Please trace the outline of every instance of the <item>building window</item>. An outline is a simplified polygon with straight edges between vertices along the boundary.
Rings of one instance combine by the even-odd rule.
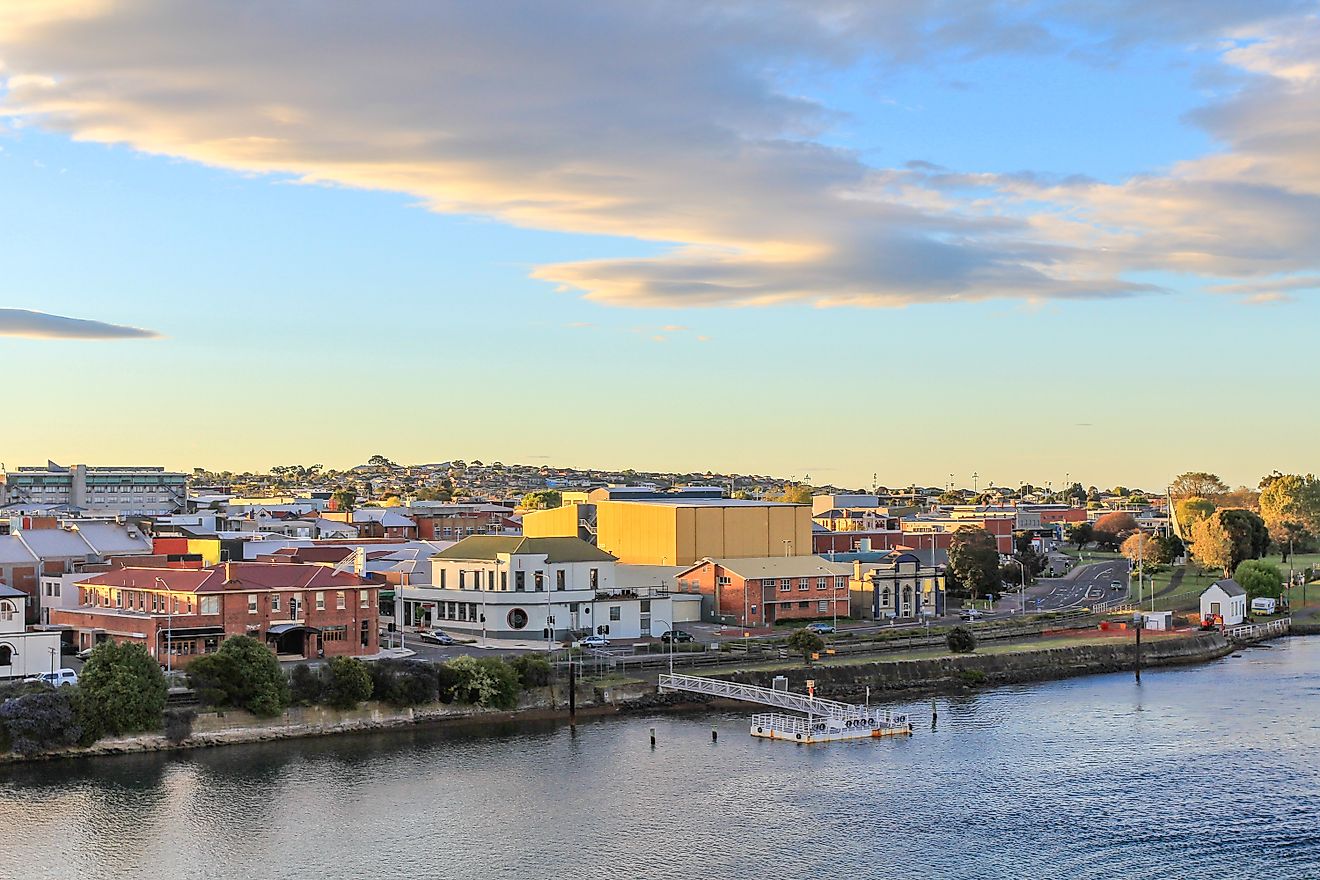
[[[534,573],[534,591],[539,592],[544,591],[544,572],[539,570]]]
[[[324,592],[315,592],[315,609],[319,611],[325,610],[325,596]]]
[[[609,608],[609,621],[621,621],[621,606],[615,605],[611,605]]]
[[[881,598],[881,602],[882,606],[888,607],[891,602],[890,590],[889,587],[885,587],[882,591]]]
[[[200,599],[200,613],[206,615],[213,615],[220,613],[220,598],[217,596],[205,596]]]
[[[515,578],[515,591],[521,592],[525,590],[525,572],[521,571],[514,572]]]
[[[556,587],[556,591],[562,591],[566,589],[566,572],[561,569],[555,571]]]
[[[321,635],[322,640],[327,642],[336,641],[345,641],[347,638],[347,626],[332,626],[323,628]]]
[[[731,584],[731,578],[728,576],[718,576],[716,579],[716,583],[721,586],[727,586]]]
[[[836,590],[845,589],[847,588],[847,577],[835,577],[835,586]]]
[[[466,572],[460,569],[458,572],[458,589],[462,590],[466,589]]]
[[[800,578],[798,584],[798,591],[806,591],[810,589],[810,578]]]
[[[792,587],[792,583],[791,579],[781,579],[779,582],[780,591],[789,591]]]
[[[14,604],[8,601],[0,602],[0,620],[11,621],[14,619],[16,611]]]
[[[820,600],[818,603],[818,612],[825,613],[829,611],[829,600]]]
[[[369,601],[370,595],[369,591],[364,589],[365,590],[359,590],[359,607],[364,609],[369,607]]]
[[[817,579],[816,588],[819,590],[823,590],[827,589],[827,578],[822,577]]]
[[[257,614],[257,594],[248,594],[248,614]]]
[[[798,609],[805,609],[809,608],[810,603],[807,601],[798,601]]]
[[[344,591],[336,591],[336,610],[344,610],[346,607],[346,597]]]
[[[270,607],[272,612],[276,612],[280,611],[280,598],[278,594],[272,593],[270,597]]]
[[[598,588],[599,584],[599,570],[596,568],[591,568],[589,572],[589,587],[594,590]]]

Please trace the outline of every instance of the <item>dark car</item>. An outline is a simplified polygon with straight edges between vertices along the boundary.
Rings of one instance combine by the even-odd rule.
[[[444,646],[451,646],[457,644],[456,640],[451,636],[440,630],[436,629],[421,632],[418,637],[421,641]]]
[[[814,622],[807,625],[805,628],[810,631],[819,634],[831,634],[836,631],[834,626],[828,623],[820,622]]]
[[[686,631],[678,630],[664,632],[661,636],[662,642],[669,643],[671,640],[676,643],[687,643],[695,641],[694,636]]]

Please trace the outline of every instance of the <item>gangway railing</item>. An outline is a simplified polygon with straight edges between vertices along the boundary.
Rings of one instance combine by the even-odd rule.
[[[841,721],[875,718],[877,713],[867,707],[785,691],[697,676],[678,674],[661,674],[658,680],[660,691],[681,691],[761,704],[814,716],[837,719]]]

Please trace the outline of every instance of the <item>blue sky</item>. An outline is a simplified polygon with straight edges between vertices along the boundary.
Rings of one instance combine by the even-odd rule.
[[[1250,15],[1230,4],[1205,6],[1199,30],[1177,30],[1112,9],[1125,31],[1064,2],[978,7],[976,23],[940,3],[903,3],[902,28],[840,0],[845,32],[810,6],[784,2],[763,22],[715,4],[695,23],[664,2],[601,15],[589,5],[565,4],[555,19],[390,2],[365,29],[350,4],[329,4],[315,23],[299,19],[298,7],[267,3],[235,22],[141,0],[119,6],[35,4],[0,13],[0,199],[0,349],[10,367],[5,464],[59,460],[261,469],[295,460],[349,466],[378,451],[408,462],[456,458],[792,475],[847,485],[965,480],[1084,482],[1159,487],[1180,470],[1207,469],[1248,484],[1270,469],[1314,470],[1306,453],[1320,417],[1305,401],[1318,369],[1306,356],[1318,315],[1307,290],[1320,266],[1318,141],[1294,129],[1318,99],[1315,6],[1267,2]],[[89,339],[64,318],[146,329],[157,337]],[[232,27],[223,51],[202,37]],[[344,73],[326,59],[358,56]]]

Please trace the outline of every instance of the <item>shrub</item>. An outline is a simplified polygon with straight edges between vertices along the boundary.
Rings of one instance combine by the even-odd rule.
[[[510,663],[518,678],[521,689],[526,690],[548,686],[551,679],[551,665],[547,659],[538,655],[524,654],[513,659]]]
[[[164,736],[169,742],[177,744],[182,742],[191,736],[196,713],[191,707],[173,707],[165,710],[164,715]]]
[[[817,653],[824,649],[824,640],[815,632],[805,629],[798,629],[787,640],[787,647],[804,655],[804,660],[809,661],[812,654]]]
[[[950,650],[955,653],[969,653],[974,651],[976,647],[976,638],[969,628],[961,626],[956,626],[949,631],[947,638],[947,644]]]
[[[1234,573],[1234,579],[1246,590],[1249,600],[1261,597],[1278,599],[1281,595],[1285,576],[1278,566],[1261,560],[1245,560],[1238,565]]]
[[[189,683],[204,704],[219,707],[230,706],[247,710],[259,716],[278,715],[289,702],[288,684],[275,655],[260,642],[248,636],[234,636],[224,641],[215,653],[201,656],[192,660],[187,669]]]
[[[986,674],[981,670],[971,669],[963,670],[958,673],[959,677],[964,684],[974,687],[983,684],[986,680]]]
[[[518,675],[511,666],[500,658],[483,658],[479,660],[469,656],[461,656],[445,663],[456,676],[453,688],[454,700],[490,708],[511,708],[516,705],[519,688]]]
[[[99,644],[94,648],[80,676],[74,703],[82,730],[82,742],[89,743],[105,735],[120,735],[159,728],[167,694],[167,685],[159,664],[141,644],[107,641]]]
[[[290,673],[289,689],[291,702],[296,705],[307,706],[319,703],[322,697],[323,687],[320,675],[306,664],[302,663],[295,666]]]
[[[336,657],[330,661],[323,671],[324,689],[322,699],[324,703],[338,709],[353,709],[372,695],[372,674],[363,661],[350,657]]]
[[[3,730],[10,750],[21,755],[29,755],[76,744],[82,737],[83,731],[78,719],[78,713],[69,688],[53,689],[48,687],[40,691],[26,693],[4,701],[0,706],[0,726]]]
[[[412,706],[435,702],[438,696],[439,681],[435,671],[430,664],[416,660],[385,660],[372,663],[370,669],[373,685],[373,697],[399,707]]]
[[[435,672],[437,684],[437,695],[440,702],[447,704],[454,702],[456,698],[456,690],[459,686],[463,676],[448,663],[440,663],[435,668]]]

